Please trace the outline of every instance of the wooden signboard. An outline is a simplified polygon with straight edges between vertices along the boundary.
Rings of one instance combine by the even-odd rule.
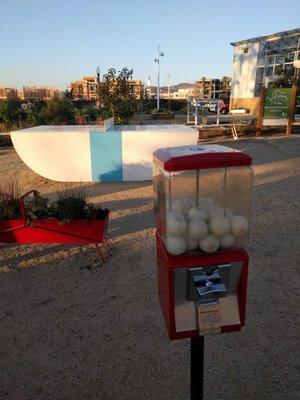
[[[271,87],[267,89],[264,87],[262,87],[258,117],[257,122],[257,137],[261,132],[262,126],[286,126],[286,133],[291,134],[293,120],[294,118],[294,110],[296,99],[297,86],[293,84],[292,88],[277,88]]]
[[[276,125],[282,125],[286,126],[288,123],[289,110],[291,101],[291,94],[292,88],[268,88],[266,91],[264,110],[263,117],[263,125],[271,126]]]

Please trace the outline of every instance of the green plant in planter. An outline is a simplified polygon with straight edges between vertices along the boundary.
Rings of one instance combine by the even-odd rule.
[[[108,212],[108,209],[103,209],[100,207],[93,204],[86,204],[84,211],[85,217],[85,219],[89,220],[104,219],[105,219],[106,216]]]
[[[16,199],[10,199],[6,198],[2,197],[4,198],[0,198],[0,220],[6,220],[19,219],[20,217],[20,212],[19,201]]]
[[[85,199],[86,193],[86,188],[84,187],[75,188],[68,189],[67,193],[62,192],[58,194],[58,199],[50,205],[49,199],[36,192],[33,197],[25,199],[25,207],[27,219],[30,221],[52,218],[61,220],[67,222],[74,220],[104,220],[109,211],[93,204],[88,204]],[[2,194],[0,193],[0,220],[9,220],[21,218],[18,185],[10,184],[8,189]]]
[[[86,204],[85,200],[80,198],[72,197],[67,197],[65,198],[60,198],[50,206],[50,214],[55,218],[60,219],[64,221],[69,221],[79,219],[84,219],[84,211]]]
[[[20,218],[19,191],[18,183],[12,182],[6,182],[0,190],[0,220],[9,220],[16,219]]]
[[[49,200],[50,199],[42,197],[38,192],[32,199],[28,199],[26,202],[26,213],[29,220],[33,220],[40,219],[49,218],[50,216]]]

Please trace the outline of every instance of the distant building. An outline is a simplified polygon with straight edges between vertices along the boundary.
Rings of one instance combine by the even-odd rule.
[[[202,77],[195,83],[194,88],[194,97],[201,99],[208,99],[219,98],[220,93],[225,93],[230,96],[231,84],[231,78],[225,76],[221,79],[217,79]]]
[[[72,82],[71,83],[71,89],[72,95],[74,100],[98,100],[98,95],[97,91],[98,85],[97,77],[90,76],[86,76],[79,80]]]
[[[132,93],[134,98],[137,99],[139,99],[143,98],[144,90],[144,85],[141,80],[129,80],[128,82],[131,88]]]
[[[47,100],[49,100],[57,96],[61,96],[62,92],[62,91],[56,88],[49,87],[35,86],[23,86],[23,92],[20,97],[26,101]]]
[[[233,73],[231,99],[231,108],[242,107],[249,108],[252,114],[258,113],[260,91],[263,83],[266,87],[268,83],[275,80],[285,71],[294,71],[293,61],[300,59],[300,28],[295,29],[264,36],[238,41],[231,44],[234,48]]]
[[[97,77],[90,76],[86,76],[79,80],[71,82],[70,88],[71,86],[72,95],[74,100],[98,100],[98,92],[97,90],[98,86],[98,82]],[[143,95],[144,90],[144,86],[141,80],[128,80],[134,98],[141,99]]]
[[[193,88],[189,88],[187,89],[179,89],[175,91],[170,92],[170,99],[185,100],[189,97],[193,96],[194,90],[193,92]],[[166,95],[166,93],[163,94]],[[168,97],[168,92],[167,95]],[[168,98],[167,96],[166,98]]]
[[[160,87],[160,98],[165,99],[174,99],[183,100],[193,96],[193,84],[185,83],[178,83],[180,84],[173,85],[169,87],[170,86],[164,86]],[[153,94],[155,98],[156,96],[156,87],[152,87],[153,89]]]
[[[18,95],[18,91],[16,88],[0,87],[0,100],[12,99],[16,100],[20,97]]]

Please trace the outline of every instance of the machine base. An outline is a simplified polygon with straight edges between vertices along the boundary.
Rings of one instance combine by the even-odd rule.
[[[231,268],[231,279],[228,284],[228,291],[226,296],[218,298],[220,310],[220,329],[211,330],[211,332],[218,333],[226,333],[240,330],[245,323],[246,300],[247,292],[248,264],[249,257],[245,251],[236,251],[217,254],[196,256],[172,256],[167,253],[159,235],[156,234],[157,267],[158,277],[158,296],[170,339],[181,339],[202,336],[209,333],[210,329],[199,329],[199,322],[195,302],[187,300],[188,294],[188,279],[187,275],[191,269],[211,267],[230,264]]]

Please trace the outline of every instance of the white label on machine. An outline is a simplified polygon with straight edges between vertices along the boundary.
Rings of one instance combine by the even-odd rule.
[[[221,333],[219,303],[214,303],[212,304],[198,304],[197,306],[198,322],[199,334],[202,335],[217,333]]]

